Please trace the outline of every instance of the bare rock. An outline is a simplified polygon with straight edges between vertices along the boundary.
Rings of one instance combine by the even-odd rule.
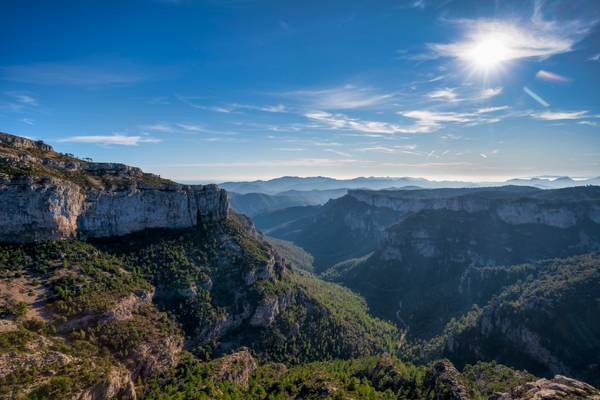
[[[122,235],[150,228],[182,228],[225,220],[228,214],[229,204],[226,192],[215,185],[181,185],[150,174],[145,174],[138,168],[112,163],[95,163],[54,152],[50,146],[24,138],[0,133],[0,166],[20,173],[0,173],[0,202],[4,205],[0,209],[0,241],[15,242],[26,242],[80,237],[84,238]]]
[[[219,360],[220,365],[217,370],[218,378],[227,380],[242,388],[248,388],[249,379],[256,370],[257,368],[257,364],[247,348],[242,348],[237,352],[226,356]]]
[[[469,400],[467,390],[461,380],[461,375],[450,361],[446,360],[441,360],[434,363],[431,369],[426,375],[424,379],[424,384],[427,389],[428,397],[437,400]]]
[[[580,381],[560,375],[556,375],[553,379],[545,379],[543,378],[533,382],[529,382],[511,389],[510,393],[502,393],[494,397],[495,400],[560,400],[564,399],[575,400],[583,399],[592,400],[600,400],[600,391],[592,386]]]
[[[80,395],[78,400],[97,400],[120,399],[126,399],[135,400],[137,397],[134,383],[131,378],[131,375],[127,369],[121,366],[117,366],[112,368],[103,381],[95,385],[91,388]]]

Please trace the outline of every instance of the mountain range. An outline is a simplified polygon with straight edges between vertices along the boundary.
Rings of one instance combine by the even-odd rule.
[[[249,218],[231,209],[228,191],[215,185],[182,185],[126,165],[86,161],[56,151],[46,143],[0,133],[0,399],[479,399],[600,398],[598,375],[600,283],[600,191],[594,186],[549,190],[519,186],[461,189],[356,190],[349,188],[278,187],[284,190],[336,190],[334,200],[271,210]],[[300,200],[302,194],[291,192],[287,197]]]

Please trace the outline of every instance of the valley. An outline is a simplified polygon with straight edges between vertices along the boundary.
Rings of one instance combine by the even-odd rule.
[[[95,163],[57,152],[43,143],[2,133],[0,137],[0,201],[5,205],[0,212],[0,398],[145,399],[188,398],[208,399],[339,398],[374,399],[480,399],[504,393],[506,399],[533,398],[540,392],[587,398],[598,396],[597,386],[600,327],[597,320],[600,279],[600,193],[595,186],[549,190],[518,186],[460,189],[352,190],[321,205],[295,205],[253,215],[253,220],[229,208],[229,194],[218,186],[181,185],[121,164]]]

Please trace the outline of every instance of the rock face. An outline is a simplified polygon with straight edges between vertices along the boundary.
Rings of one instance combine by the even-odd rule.
[[[217,375],[218,379],[227,380],[237,386],[244,388],[248,388],[249,379],[256,370],[257,368],[257,364],[247,348],[243,348],[237,352],[224,357],[219,360],[220,364],[218,368]]]
[[[0,133],[0,202],[4,205],[0,210],[0,241],[25,242],[76,237],[88,238],[121,235],[149,228],[182,228],[204,223],[218,222],[226,218],[229,206],[226,192],[213,185],[180,185],[143,172],[139,169],[120,164],[88,162],[55,152],[47,144]]]
[[[441,360],[434,363],[431,369],[426,375],[424,379],[424,384],[428,389],[428,397],[437,400],[469,400],[470,398],[464,385],[461,381],[461,375],[452,364],[452,363],[447,360]]]
[[[598,204],[590,202],[586,199],[581,199],[579,206],[574,208],[572,203],[568,204],[561,203],[559,196],[552,198],[552,191],[543,191],[531,188],[515,188],[516,193],[512,196],[507,196],[510,192],[510,186],[505,194],[499,195],[494,193],[493,189],[452,189],[403,191],[395,193],[359,190],[350,190],[347,195],[371,206],[387,208],[403,214],[408,214],[426,210],[439,210],[460,211],[468,213],[491,212],[504,222],[512,225],[533,224],[538,224],[561,228],[569,228],[586,219],[597,220]]]
[[[565,399],[575,400],[579,399],[596,400],[600,400],[600,391],[589,385],[583,382],[560,375],[556,375],[553,379],[541,379],[521,385],[511,389],[510,393],[501,393],[493,397],[494,400],[554,400]]]

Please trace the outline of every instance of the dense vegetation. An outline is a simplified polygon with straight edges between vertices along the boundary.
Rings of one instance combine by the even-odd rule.
[[[303,249],[288,241],[283,240],[270,237],[266,237],[267,242],[275,249],[277,253],[283,257],[292,267],[305,271],[312,272],[314,271],[314,257]]]
[[[407,399],[451,399],[455,388],[447,387],[434,380],[430,365],[416,366],[409,363],[404,363],[388,355],[382,356],[308,363],[287,368],[283,365],[269,363],[260,365],[244,385],[234,383],[229,380],[218,379],[220,360],[212,363],[200,363],[189,356],[176,368],[146,384],[143,398],[150,400],[193,399],[261,400],[316,399],[396,400]],[[512,387],[536,378],[525,372],[516,371],[500,364],[480,362],[466,367],[462,375],[456,373],[457,383],[473,400],[486,399],[496,392],[506,392]]]
[[[505,288],[471,318],[465,319],[446,331],[444,352],[459,364],[471,362],[481,357],[490,358],[543,375],[551,375],[555,373],[566,373],[600,386],[600,338],[600,254],[591,254],[582,256],[538,262],[536,266],[538,272]]]
[[[44,367],[18,369],[3,378],[3,395],[31,392],[40,398],[66,397],[101,383],[114,368],[133,370],[140,383],[156,373],[148,373],[156,361],[144,361],[145,356],[158,357],[167,365],[184,340],[196,363],[228,353],[242,346],[249,346],[260,360],[284,361],[287,365],[310,361],[363,356],[396,350],[398,334],[396,328],[369,315],[363,300],[347,289],[321,281],[309,274],[303,275],[283,266],[265,241],[261,240],[243,218],[233,215],[227,223],[179,230],[155,230],[142,232],[121,238],[84,242],[72,240],[23,244],[0,244],[0,283],[7,288],[18,285],[27,289],[22,301],[16,301],[19,295],[1,296],[0,313],[10,322],[9,331],[0,333],[0,354],[21,354],[16,360],[28,357],[34,347],[36,360]],[[262,321],[255,322],[250,310],[265,308]],[[222,328],[224,320],[237,325],[227,331]],[[66,364],[54,362],[57,357]]]

